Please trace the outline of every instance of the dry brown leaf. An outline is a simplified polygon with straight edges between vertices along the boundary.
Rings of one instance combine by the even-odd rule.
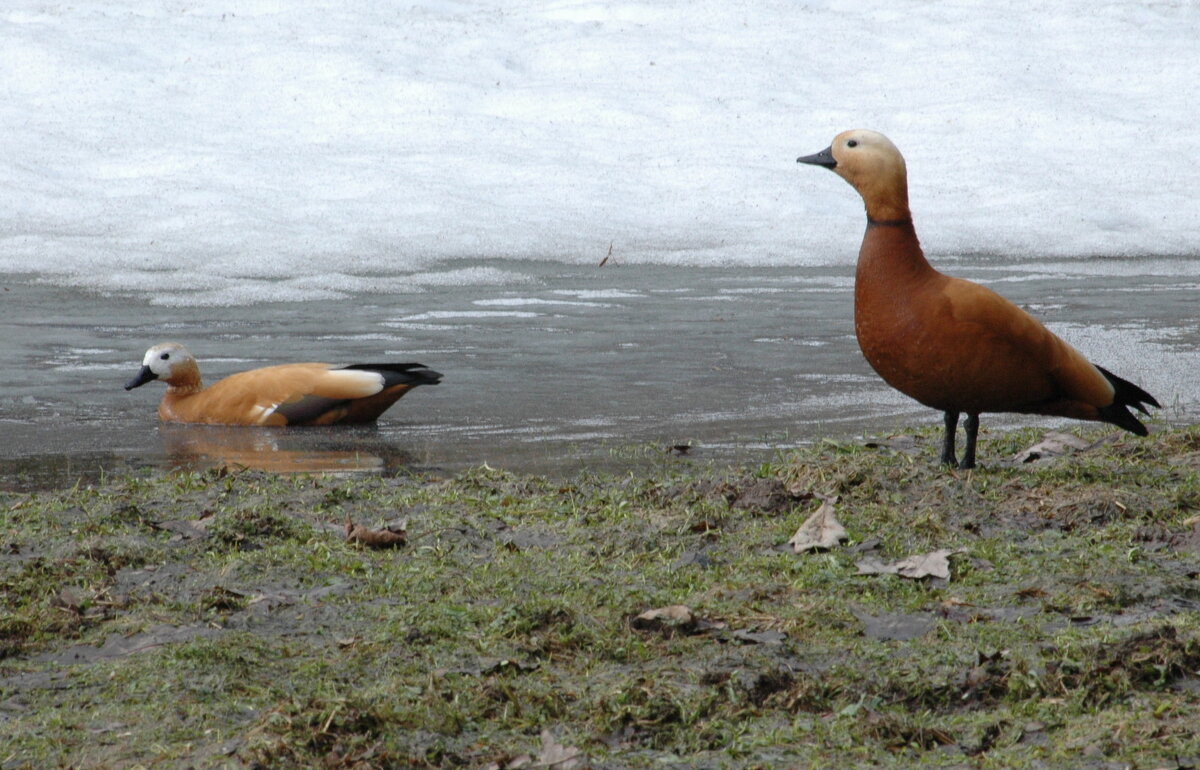
[[[384,548],[404,546],[407,542],[407,533],[404,529],[396,530],[388,529],[376,530],[360,525],[353,524],[348,513],[345,524],[346,540],[355,543],[374,548]]]
[[[1015,463],[1027,463],[1088,450],[1097,444],[1071,434],[1051,431],[1046,434],[1040,442],[1018,453],[1013,459]]]
[[[928,577],[949,579],[949,556],[963,552],[965,549],[940,549],[929,553],[914,555],[890,564],[886,564],[876,557],[870,556],[855,562],[859,574],[896,574],[902,577],[917,579]]]
[[[678,631],[687,634],[699,634],[724,630],[728,625],[721,621],[708,621],[696,615],[685,605],[671,605],[646,611],[632,618],[631,625],[635,630],[660,630],[666,632]]]
[[[689,608],[683,605],[670,605],[660,608],[648,610],[638,615],[635,620],[650,623],[657,621],[667,621],[684,624],[689,624],[695,621],[695,616]]]
[[[910,556],[895,565],[900,576],[916,579],[927,577],[934,577],[945,579],[949,579],[949,564],[948,557],[959,550],[941,549],[929,553]]]
[[[835,518],[832,502],[825,499],[815,513],[808,517],[788,542],[794,552],[799,553],[814,549],[830,549],[848,537],[845,529]]]
[[[542,748],[536,762],[532,767],[545,768],[553,768],[557,770],[576,770],[581,767],[583,762],[581,750],[575,747],[569,747],[559,743],[548,729],[544,729],[541,734]]]

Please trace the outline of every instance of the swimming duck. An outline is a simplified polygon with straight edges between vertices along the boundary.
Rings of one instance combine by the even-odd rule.
[[[857,190],[866,205],[867,227],[858,258],[855,287],[855,331],[861,350],[871,366],[891,386],[923,404],[944,412],[945,433],[940,461],[966,470],[975,466],[979,415],[984,412],[1017,412],[1107,422],[1144,437],[1148,430],[1128,408],[1147,414],[1146,405],[1160,406],[1145,390],[1092,363],[1023,310],[986,287],[937,272],[926,260],[916,235],[908,203],[906,163],[890,139],[877,132],[859,129],[839,133],[827,149],[797,161],[831,169]],[[956,464],[955,437],[960,415],[965,413],[966,447]]]
[[[139,373],[124,386],[129,391],[155,379],[166,382],[167,388],[158,410],[160,420],[167,422],[267,426],[359,424],[372,422],[416,385],[437,385],[442,375],[415,363],[357,364],[340,367],[323,363],[297,363],[272,366],[233,374],[205,388],[195,358],[182,344],[166,341],[146,351]]]

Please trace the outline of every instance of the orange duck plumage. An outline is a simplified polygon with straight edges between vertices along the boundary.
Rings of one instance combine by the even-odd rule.
[[[372,422],[413,387],[424,384],[438,384],[442,375],[415,363],[385,364],[358,364],[342,367],[321,363],[297,363],[272,366],[234,374],[204,388],[195,358],[180,343],[168,342],[153,346],[146,353],[140,371],[125,387],[128,391],[156,379],[164,381],[168,388],[157,410],[163,422],[264,426],[357,424]]]
[[[891,386],[926,405],[945,412],[945,432],[941,461],[955,465],[955,434],[960,414],[966,413],[966,447],[958,468],[974,468],[979,413],[1012,412],[1058,416],[1111,423],[1138,435],[1147,435],[1146,427],[1129,411],[1129,406],[1146,414],[1145,405],[1160,406],[1150,393],[1092,363],[1020,308],[984,286],[941,274],[926,261],[917,238],[908,204],[906,165],[898,149],[883,135],[872,131],[854,130],[839,134],[828,149],[797,161],[829,168],[851,184],[864,199],[868,222],[857,264],[855,291],[855,329],[861,350],[872,367]]]

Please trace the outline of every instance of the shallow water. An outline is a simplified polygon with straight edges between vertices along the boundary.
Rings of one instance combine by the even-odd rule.
[[[260,465],[273,469],[371,472],[408,465],[453,468],[482,463],[534,472],[568,471],[582,466],[645,462],[679,444],[693,444],[688,457],[750,461],[819,437],[884,432],[913,424],[937,424],[939,416],[883,386],[858,353],[852,326],[852,265],[817,268],[707,268],[609,264],[602,267],[504,260],[504,280],[493,285],[432,285],[410,293],[363,295],[347,300],[207,308],[165,307],[127,296],[104,296],[16,280],[3,285],[0,357],[6,364],[0,387],[0,473],[10,487],[56,483],[149,464],[164,467],[204,467],[215,464]],[[1193,421],[1200,402],[1200,327],[1195,309],[1200,273],[1194,261],[1140,258],[1008,264],[996,257],[933,260],[949,272],[986,283],[1030,310],[1097,362],[1155,393],[1171,420]],[[385,414],[377,429],[240,430],[158,426],[154,409],[162,390],[156,382],[128,393],[121,386],[137,370],[144,348],[167,338],[189,344],[209,382],[238,370],[287,361],[419,361],[445,374],[442,385],[416,389]],[[985,417],[985,428],[1032,423],[1033,418]],[[492,267],[496,263],[456,262],[454,266]]]

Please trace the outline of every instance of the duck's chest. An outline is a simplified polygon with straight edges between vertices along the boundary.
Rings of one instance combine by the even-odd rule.
[[[952,366],[956,356],[947,356],[947,346],[954,336],[952,312],[940,285],[946,279],[928,266],[915,243],[915,236],[910,242],[892,236],[882,242],[876,239],[874,250],[868,250],[870,237],[864,243],[864,253],[860,255],[855,286],[855,329],[858,342],[867,361],[892,386],[920,399],[935,396],[925,391],[953,376]]]
[[[188,407],[189,396],[173,392],[169,390],[163,397],[160,402],[158,411],[160,420],[164,422],[193,422],[191,411]]]
[[[909,372],[918,373],[937,366],[938,359],[937,352],[941,342],[937,333],[939,326],[939,310],[924,291],[897,290],[893,287],[879,287],[860,281],[855,288],[855,330],[859,345],[868,362],[886,379],[892,379],[889,375]]]

